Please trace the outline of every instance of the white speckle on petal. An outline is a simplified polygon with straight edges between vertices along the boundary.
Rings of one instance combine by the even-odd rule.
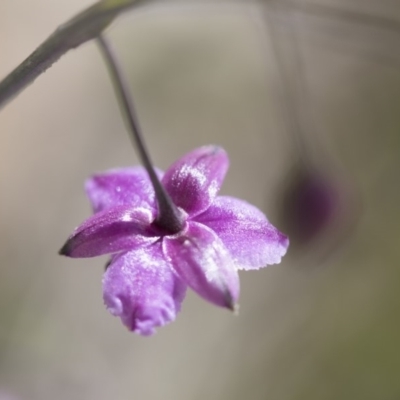
[[[127,213],[122,216],[122,221],[127,222],[133,221],[132,220],[132,215],[131,217],[130,213]]]

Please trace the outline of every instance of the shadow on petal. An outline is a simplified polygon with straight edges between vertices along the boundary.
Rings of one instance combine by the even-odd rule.
[[[194,222],[189,222],[186,230],[176,235],[163,238],[163,249],[164,253],[177,273],[184,282],[203,298],[216,305],[235,310],[237,301],[239,296],[239,277],[233,261],[229,253],[222,242],[214,232],[204,225]]]

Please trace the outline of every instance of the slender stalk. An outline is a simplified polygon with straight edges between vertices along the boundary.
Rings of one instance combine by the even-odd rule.
[[[313,129],[309,107],[309,99],[305,77],[304,67],[302,58],[299,52],[297,39],[295,29],[292,25],[292,18],[287,26],[291,41],[290,50],[291,59],[288,59],[283,47],[279,40],[277,32],[277,23],[271,16],[272,12],[277,12],[277,5],[276,1],[269,2],[265,14],[266,23],[271,39],[272,48],[278,68],[280,81],[282,90],[282,104],[286,110],[287,123],[289,123],[288,129],[297,147],[298,153],[302,162],[307,166],[312,160],[309,143],[307,141],[307,132]],[[294,65],[294,71],[290,70],[290,60]],[[291,9],[287,8],[287,13],[292,17]]]
[[[400,22],[395,18],[369,14],[364,12],[354,11],[340,7],[331,6],[326,4],[314,2],[306,2],[286,1],[286,0],[279,3],[285,6],[285,4],[295,10],[307,15],[336,19],[340,21],[344,21],[355,24],[363,25],[397,33],[400,33]]]
[[[142,3],[148,4],[151,0],[100,0],[61,26],[50,36],[29,56],[3,79],[0,82],[0,109],[20,93],[39,76],[49,68],[63,55],[70,50],[94,38],[108,26],[118,15],[132,7]],[[288,0],[280,0],[280,5],[285,5],[307,15],[331,18],[373,27],[384,30],[389,30],[400,33],[400,23],[395,19],[376,16],[314,3],[310,4]]]
[[[132,7],[151,0],[100,0],[57,28],[57,30],[51,35],[29,56],[0,82],[0,109],[22,91],[40,75],[53,65],[60,57],[70,50],[98,36],[103,30],[107,28],[116,17],[121,13]]]
[[[158,213],[157,224],[161,227],[173,233],[180,231],[183,226],[179,211],[161,183],[156,174],[144,142],[142,133],[134,106],[121,70],[118,65],[116,57],[109,43],[101,33],[97,38],[97,42],[107,66],[120,107],[123,116],[132,141],[136,148],[143,164],[147,171],[155,191],[158,207]]]

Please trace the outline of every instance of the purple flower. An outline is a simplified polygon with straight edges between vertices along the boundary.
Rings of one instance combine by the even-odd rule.
[[[86,182],[86,191],[96,213],[76,229],[61,250],[61,254],[73,257],[91,257],[112,253],[110,264],[103,278],[104,301],[109,311],[120,318],[129,329],[143,335],[153,334],[156,327],[165,325],[176,317],[188,286],[205,299],[218,306],[234,309],[239,296],[239,284],[238,269],[256,269],[279,262],[286,251],[289,243],[287,237],[270,224],[262,212],[246,202],[230,197],[217,195],[228,168],[229,161],[226,152],[221,148],[214,146],[205,146],[192,151],[174,163],[165,173],[157,171],[163,185],[181,214],[184,226],[178,233],[172,233],[157,224],[157,205],[152,185],[144,168],[140,167],[119,169],[96,175]]]
[[[291,236],[292,244],[304,245],[308,244],[317,238],[321,238],[322,233],[329,228],[340,210],[340,192],[338,187],[328,174],[322,174],[318,171],[308,168],[300,167],[292,177],[283,194],[282,205],[283,222]]]

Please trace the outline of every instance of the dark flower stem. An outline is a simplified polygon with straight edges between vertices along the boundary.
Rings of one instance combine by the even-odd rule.
[[[121,70],[118,65],[117,60],[109,43],[104,36],[100,34],[97,38],[98,44],[108,69],[119,104],[126,123],[127,128],[131,133],[130,137],[137,150],[142,162],[148,173],[154,189],[158,205],[158,210],[157,225],[173,233],[179,232],[182,228],[183,224],[179,211],[161,183],[154,169],[143,139],[143,135],[138,120],[137,115],[124,78]]]

